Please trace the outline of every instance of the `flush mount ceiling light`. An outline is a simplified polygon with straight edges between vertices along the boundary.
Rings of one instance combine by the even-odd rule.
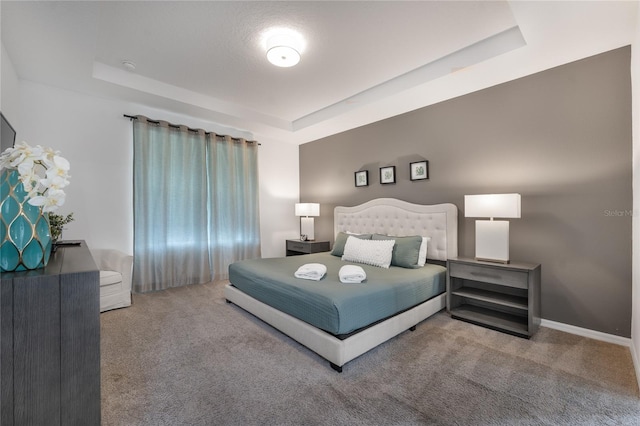
[[[291,67],[297,64],[300,60],[306,49],[306,42],[304,37],[297,31],[287,27],[279,26],[277,27],[272,27],[261,32],[260,37],[260,44],[264,52],[266,52],[268,61],[277,67]]]
[[[300,60],[301,45],[300,38],[292,34],[276,34],[270,36],[267,41],[267,59],[274,65],[280,67],[291,67],[297,64]]]

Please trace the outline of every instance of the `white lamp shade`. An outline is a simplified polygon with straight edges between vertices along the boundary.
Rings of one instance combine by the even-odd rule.
[[[510,218],[521,218],[521,195],[516,193],[510,194],[492,194],[470,195],[465,195],[465,217]]]
[[[313,216],[319,216],[320,209],[319,207],[319,203],[295,203],[295,216],[304,216],[308,217]]]

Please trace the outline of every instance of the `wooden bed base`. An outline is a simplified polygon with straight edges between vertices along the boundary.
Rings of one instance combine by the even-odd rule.
[[[368,328],[343,340],[267,305],[259,301],[228,284],[224,289],[224,294],[227,301],[235,304],[259,318],[329,361],[332,368],[341,373],[343,365],[393,337],[409,329],[415,329],[416,325],[425,319],[445,308],[445,293],[439,295],[415,307]]]

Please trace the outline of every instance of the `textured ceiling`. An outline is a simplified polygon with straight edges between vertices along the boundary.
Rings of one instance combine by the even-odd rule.
[[[466,2],[444,1],[380,2],[359,1],[341,2],[314,1],[294,2],[216,2],[152,1],[140,2],[16,2],[3,0],[0,4],[2,42],[20,78],[99,96],[110,96],[216,122],[253,133],[255,137],[302,143],[587,56],[628,44],[633,40],[638,2]],[[300,64],[291,68],[276,68],[266,61],[263,34],[276,26],[297,30],[307,40]],[[134,73],[122,68],[123,59],[137,64]]]

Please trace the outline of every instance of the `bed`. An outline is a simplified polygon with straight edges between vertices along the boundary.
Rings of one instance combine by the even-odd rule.
[[[445,271],[446,259],[457,256],[457,208],[454,204],[420,205],[383,197],[353,207],[336,207],[334,211],[334,228],[336,244],[345,233],[397,236],[429,236],[426,248],[427,265],[420,268],[404,268],[392,265],[388,269],[358,263],[367,274],[367,280],[361,284],[342,284],[337,278],[338,269],[345,264],[357,264],[345,261],[329,252],[283,258],[246,260],[232,264],[229,269],[230,283],[223,289],[227,301],[241,307],[328,360],[333,369],[340,372],[346,363],[406,330],[413,330],[417,324],[445,307]],[[292,276],[298,266],[308,263],[320,263],[327,266],[327,272],[321,281],[304,280]]]

